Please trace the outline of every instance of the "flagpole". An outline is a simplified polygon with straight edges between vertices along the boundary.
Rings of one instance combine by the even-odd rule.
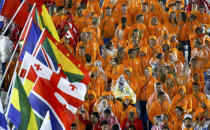
[[[2,34],[0,38],[1,39],[4,35],[13,21],[16,16],[22,7],[25,2],[25,0],[23,0],[21,4],[19,6],[17,10],[11,19],[9,23]]]
[[[8,90],[7,94],[4,105],[6,105],[9,97],[10,92],[12,88],[13,83],[14,83],[15,78],[16,74],[15,76],[17,68],[19,64],[19,61],[17,61],[14,72],[13,73],[12,79],[9,87]]]

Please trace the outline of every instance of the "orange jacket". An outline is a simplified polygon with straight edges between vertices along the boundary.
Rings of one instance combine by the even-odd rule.
[[[165,114],[170,115],[170,111],[171,105],[167,102],[163,102],[165,103],[161,104],[157,101],[152,104],[150,109],[148,113],[148,117],[150,121],[154,123],[153,120],[154,116],[159,116],[157,115]]]
[[[186,95],[183,97],[179,94],[180,95],[176,95],[172,100],[172,105],[171,103],[172,112],[176,106],[181,106],[186,112],[190,113],[192,110],[192,102],[191,98],[187,95]],[[179,89],[183,89],[186,94],[186,91],[186,90],[184,86],[180,86]]]
[[[95,14],[99,16],[100,14],[101,16],[101,10],[99,5],[98,0],[91,0],[93,1],[88,1],[87,4],[87,8],[93,8]]]
[[[202,104],[200,103],[206,99],[206,98],[205,94],[200,92],[198,92],[198,94],[193,93],[188,96],[191,98],[192,102],[193,102],[192,107],[193,112],[195,112],[197,108]]]
[[[178,26],[178,40],[181,41],[187,41],[189,38],[190,29],[187,23],[179,23]]]
[[[115,28],[117,23],[118,23],[117,19],[113,16],[109,17],[105,16],[102,20],[101,23],[101,27],[103,38],[113,38],[115,35]]]

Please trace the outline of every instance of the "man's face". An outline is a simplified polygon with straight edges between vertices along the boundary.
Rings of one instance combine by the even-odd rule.
[[[132,73],[128,70],[126,70],[125,74],[129,77],[133,76],[132,75]]]
[[[88,98],[89,100],[93,100],[94,99],[94,95],[90,94],[89,93]]]
[[[116,32],[117,37],[118,39],[122,39],[123,37],[123,33],[119,28]]]
[[[176,10],[181,10],[181,3],[176,3]]]
[[[146,53],[144,51],[140,51],[140,56],[145,57],[146,57]]]
[[[83,48],[79,48],[79,55],[81,56],[85,56],[85,49]]]
[[[91,115],[91,122],[96,123],[98,122],[98,120],[96,116],[92,114]]]
[[[129,105],[129,99],[125,99],[124,102],[126,105]]]
[[[184,95],[185,94],[183,89],[179,89],[179,93],[180,95]]]
[[[193,80],[196,82],[200,81],[199,80],[199,78],[198,74],[194,74],[193,76]]]
[[[162,85],[157,85],[156,88],[157,92],[161,92],[162,90]]]
[[[156,44],[156,40],[152,38],[152,39],[149,40],[149,44],[152,49]]]
[[[65,32],[69,30],[69,28],[68,24],[65,24],[64,26],[64,30]]]
[[[148,10],[148,6],[143,4],[142,6],[142,10],[143,12],[147,12]]]
[[[111,9],[106,9],[105,12],[106,17],[107,16],[111,16]]]
[[[104,125],[100,128],[103,130],[109,130],[109,128],[108,124]]]
[[[191,128],[192,126],[192,119],[186,119],[185,121],[185,125],[187,128]]]
[[[166,97],[163,93],[160,98],[161,103],[162,102],[165,102],[166,101]]]
[[[172,42],[175,42],[176,40],[176,36],[172,36],[171,39]]]
[[[71,130],[77,130],[77,127],[71,127]]]
[[[176,115],[181,116],[182,116],[182,113],[179,109],[175,108],[175,111]]]
[[[154,17],[151,19],[151,23],[153,26],[157,25],[158,21],[156,17]]]
[[[172,80],[173,79],[169,78],[166,80],[167,84],[171,85],[172,84]]]
[[[197,11],[197,4],[192,4],[192,11]]]
[[[138,19],[138,23],[144,23],[144,16],[142,16]]]
[[[127,12],[127,6],[122,6],[122,12],[125,13]]]
[[[82,9],[78,9],[77,12],[78,16],[82,16]]]
[[[150,76],[150,71],[147,69],[145,69],[145,76],[148,77]]]
[[[173,19],[177,16],[176,15],[173,11],[170,15],[170,18]]]

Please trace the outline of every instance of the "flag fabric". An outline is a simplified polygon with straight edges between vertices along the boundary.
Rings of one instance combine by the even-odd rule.
[[[49,110],[50,114],[50,118],[52,125],[53,130],[62,129],[69,129],[75,118],[75,114],[78,108],[84,103],[84,99],[86,92],[86,86],[82,83],[71,83],[67,80],[61,77],[58,74],[54,73],[53,74],[49,80],[39,77],[38,78],[35,83],[31,92],[28,97],[30,102],[33,109],[39,116],[44,117]]]
[[[8,128],[7,122],[5,117],[3,109],[1,99],[0,101],[0,130],[7,130]]]
[[[25,24],[29,14],[32,6],[35,1],[36,0],[1,0],[0,7],[0,13],[1,15],[6,17],[7,18],[12,18],[15,13],[20,5],[21,5],[21,2],[25,2],[24,3],[20,10],[17,14],[14,20],[14,22],[20,26],[20,27],[24,27]]]
[[[38,12],[39,12],[39,16],[36,16],[40,18],[36,20],[40,20],[38,21],[42,23],[42,27],[41,25],[40,27],[42,31],[45,27],[48,31],[48,33],[49,31],[51,35],[59,42],[60,42],[60,39],[55,26],[52,20],[50,15],[49,14],[49,13],[42,0],[36,0]]]
[[[28,27],[29,31],[29,32],[25,40],[24,40],[25,42],[23,44],[22,49],[19,56],[19,61],[22,61],[25,54],[25,52],[27,52],[31,54],[33,53],[34,49],[36,46],[36,44],[41,34],[41,31],[39,27],[34,23],[32,19],[31,19]]]
[[[127,82],[124,76],[122,75],[121,75],[116,82],[116,83],[111,89],[114,93],[115,98],[122,98],[126,96],[129,96],[132,101],[133,104],[137,103],[136,102],[136,95],[133,91],[130,86]]]
[[[40,130],[52,130],[52,127],[50,119],[49,111],[48,111],[44,119],[41,127]]]
[[[16,128],[26,130],[26,129],[31,130],[36,130],[41,127],[37,125],[40,125],[38,124],[37,124],[37,120],[41,120],[36,116],[35,116],[32,110],[30,103],[23,87],[18,75],[16,73],[16,77],[10,101],[8,110],[6,114],[9,120],[14,124]]]
[[[40,43],[45,51],[47,55],[47,56],[53,64],[53,67],[57,70],[60,68],[65,74],[71,82],[82,82],[86,84],[88,84],[89,80],[89,74],[87,70],[85,70],[84,66],[70,53],[61,45],[46,31],[45,39],[43,43]],[[35,50],[36,52],[37,54],[37,50]]]

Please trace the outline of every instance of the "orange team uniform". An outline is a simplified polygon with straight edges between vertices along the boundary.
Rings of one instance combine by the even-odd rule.
[[[147,67],[150,71],[150,77],[148,79],[144,76],[140,76],[139,79],[137,94],[137,99],[139,99],[143,101],[147,101],[152,93],[154,92],[154,83],[158,81],[152,76],[152,71],[151,67]]]
[[[202,24],[206,24],[207,28],[208,27],[210,26],[210,15],[206,13],[201,14],[200,12],[198,15],[198,19],[197,17],[198,21],[198,23]]]
[[[76,49],[76,56],[80,55],[79,54],[79,48],[80,46],[84,46],[85,48],[85,53],[90,55],[92,60],[92,63],[94,63],[96,59],[99,52],[99,48],[97,44],[98,43],[88,41],[86,44],[82,43],[82,41],[78,43]]]
[[[102,8],[102,13],[104,13],[106,8],[106,7],[110,7],[112,9],[112,13],[115,17],[121,10],[121,4],[118,3],[114,4],[110,2],[112,1],[108,0],[104,0],[103,4],[101,10]]]
[[[99,5],[98,0],[88,0],[87,4],[87,8],[93,8],[95,14],[99,16],[100,14],[101,16],[101,10]]]
[[[105,16],[106,17],[102,19],[101,24],[102,34],[103,38],[113,38],[115,35],[115,28],[117,23],[118,23],[117,19],[113,16],[109,17]]]
[[[199,120],[205,116],[206,116],[206,114],[210,112],[210,103],[208,99],[205,99],[203,102],[206,104],[207,108],[208,109],[204,109],[201,107],[197,108],[194,115],[193,121],[195,121],[198,117]],[[210,117],[210,115],[207,116]]]
[[[187,41],[189,39],[189,35],[190,29],[187,23],[179,23],[178,26],[178,40],[181,41]]]
[[[158,101],[154,101],[156,102],[152,103],[150,110],[149,108],[148,116],[149,120],[154,123],[153,121],[154,117],[162,114],[166,114],[170,116],[170,112],[171,104],[170,106],[169,102],[166,101],[162,104],[161,105]]]
[[[134,93],[137,93],[137,88],[138,82],[136,77],[134,75],[133,77],[133,73],[131,77],[129,77],[124,74],[125,78],[126,79],[128,83],[131,87]]]
[[[141,47],[140,48],[140,52],[143,52],[147,55],[145,57],[139,56],[139,64],[141,69],[140,70],[140,76],[143,76],[144,74],[144,68],[149,65],[149,60],[151,59],[148,59],[147,54],[147,47],[143,46]]]
[[[85,17],[84,16],[82,17],[78,17],[76,16],[74,20],[76,21],[74,22],[76,27],[77,27],[77,28],[79,32],[79,34],[81,34],[84,28],[87,26],[85,21]]]
[[[118,47],[121,47],[126,48],[127,44],[127,41],[125,39],[117,40],[116,36],[115,39],[114,37],[111,41],[116,49],[117,48],[119,43],[120,46]]]
[[[141,69],[139,63],[140,65],[139,59],[137,58],[131,58],[133,59],[129,58],[128,58],[125,63],[127,63],[124,65],[128,68],[131,67],[133,71],[134,76],[136,77],[140,76]]]
[[[119,29],[123,31],[123,38],[126,40],[130,39],[129,38],[129,34],[130,28],[127,24],[123,30],[122,25],[123,24],[119,24],[116,29],[117,31]]]
[[[206,98],[205,94],[200,92],[199,91],[197,95],[194,93],[193,93],[188,96],[192,99],[193,105],[192,103],[192,108],[193,112],[195,112],[197,108],[201,105],[201,101],[204,101]]]
[[[171,130],[181,130],[182,128],[183,121],[184,117],[184,115],[180,117],[176,115],[173,115],[173,124],[174,122],[173,129]]]
[[[105,71],[106,74],[108,78],[114,81],[116,81],[118,79],[119,75],[118,76],[116,70],[117,66],[113,67],[109,64]]]
[[[179,32],[178,27],[178,25],[174,25],[174,23],[167,22],[166,21],[165,26],[170,34],[173,33],[177,34]]]
[[[164,26],[159,23],[155,26],[149,25],[148,29],[150,37],[152,35],[158,37],[160,36],[162,31],[164,27]]]
[[[173,76],[172,74],[168,74],[166,77],[166,81],[167,79],[171,79],[173,83],[173,87],[169,86],[168,86],[166,82],[165,83],[163,86],[163,90],[169,95],[170,99],[174,99],[173,98],[177,93],[177,91],[178,89]]]
[[[104,82],[102,77],[100,76],[98,76],[98,77],[94,79],[92,78],[90,78],[89,86],[89,90],[93,90],[96,94],[96,95],[98,99],[101,95],[103,91],[104,93]],[[98,71],[100,70],[96,67],[93,67],[92,69],[92,73],[96,72],[94,71]]]
[[[194,48],[194,40],[197,38],[199,38],[201,41],[202,46],[203,45],[203,41],[205,34],[200,34],[198,35],[194,32],[190,34],[189,37],[190,42],[191,46],[191,50],[195,49]]]
[[[172,112],[174,110],[176,106],[180,106],[188,113],[190,113],[192,110],[192,102],[191,98],[187,95],[186,95],[183,97],[179,94],[180,95],[176,95],[172,100],[172,105],[171,103]],[[186,94],[186,92],[185,86],[180,86],[178,90],[181,89],[183,89]]]

